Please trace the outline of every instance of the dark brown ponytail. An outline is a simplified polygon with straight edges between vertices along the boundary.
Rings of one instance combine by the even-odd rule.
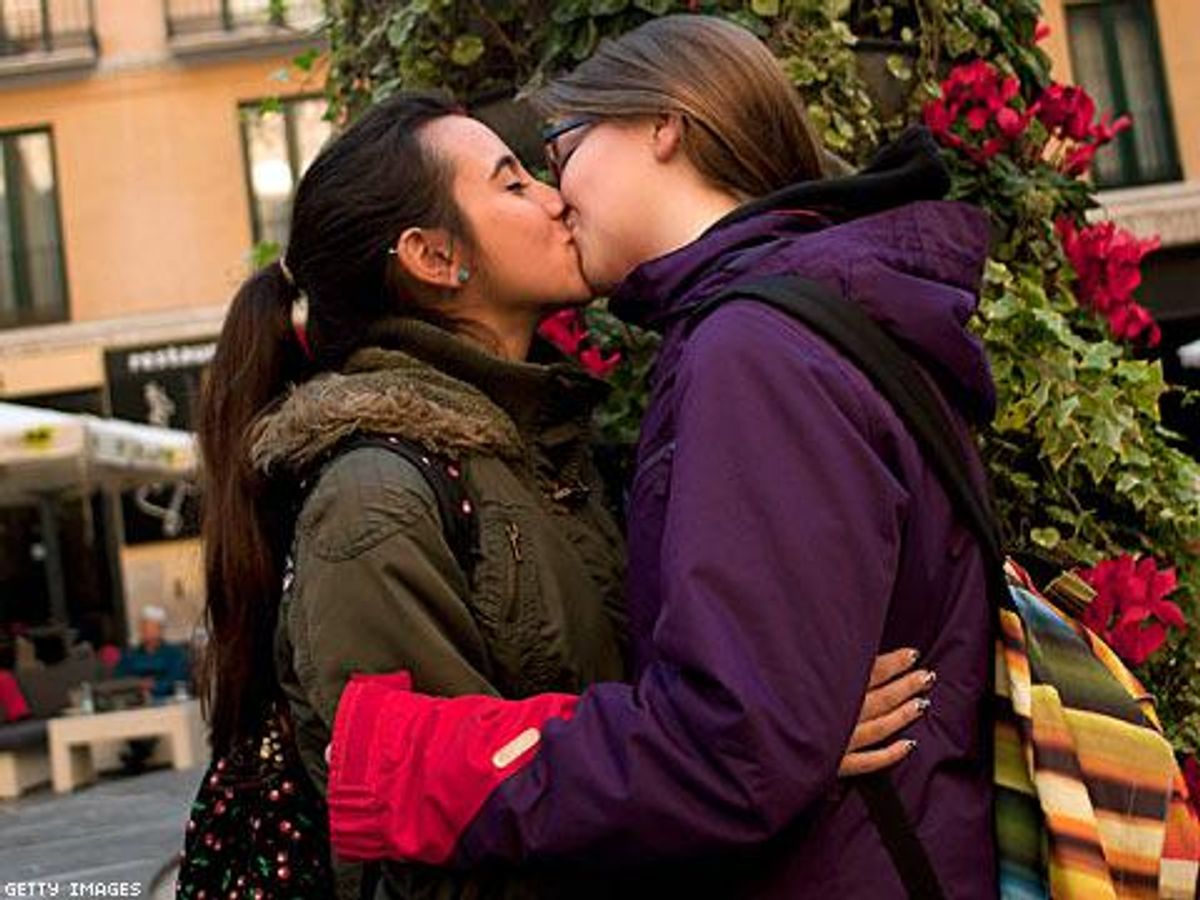
[[[251,465],[248,443],[253,424],[284,397],[289,387],[322,370],[337,368],[382,318],[418,312],[412,297],[406,297],[387,251],[406,227],[443,227],[466,239],[452,200],[448,167],[422,146],[417,133],[421,125],[459,110],[447,97],[409,94],[397,96],[371,109],[323,149],[299,183],[294,205],[285,269],[277,262],[250,276],[233,298],[202,393],[198,435],[204,464],[202,532],[207,595],[206,612],[209,641],[204,677],[214,754],[225,753],[234,741],[255,735],[270,704],[281,697],[273,661],[273,643],[295,496],[293,487],[270,479]],[[311,361],[294,333],[291,308],[302,290],[307,300]]]
[[[202,528],[207,597],[206,612],[209,641],[204,676],[214,748],[224,752],[235,735],[250,733],[259,714],[276,695],[276,679],[253,677],[245,664],[253,659],[268,665],[272,659],[272,646],[282,567],[280,540],[286,539],[288,524],[269,484],[251,465],[247,441],[252,423],[301,377],[306,362],[292,331],[291,308],[296,292],[277,263],[260,270],[243,284],[231,304],[202,393],[198,433],[204,466]]]

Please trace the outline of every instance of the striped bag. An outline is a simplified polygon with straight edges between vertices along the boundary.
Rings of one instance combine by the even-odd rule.
[[[996,817],[1003,898],[1195,898],[1200,858],[1200,829],[1171,746],[1162,734],[1150,696],[1105,643],[1067,612],[1089,588],[1071,575],[1059,579],[1046,590],[1064,609],[1039,594],[1026,573],[1010,561],[1007,567],[1011,604],[1001,611],[996,657],[997,718],[995,728]]]

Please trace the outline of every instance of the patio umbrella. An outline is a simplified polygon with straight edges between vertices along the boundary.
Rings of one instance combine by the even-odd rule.
[[[41,514],[46,573],[52,613],[65,622],[67,618],[55,505],[61,496],[88,495],[97,490],[124,490],[148,484],[187,480],[199,474],[194,435],[176,430],[0,402],[0,506],[37,505]]]
[[[85,415],[71,414],[0,402],[0,504],[28,503],[50,494],[88,493],[102,489],[124,490],[146,484],[194,478],[198,472],[194,437],[186,432]]]

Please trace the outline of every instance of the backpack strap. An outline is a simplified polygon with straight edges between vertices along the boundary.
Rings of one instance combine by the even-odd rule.
[[[821,284],[798,276],[779,276],[741,284],[694,306],[688,320],[691,328],[716,307],[735,300],[745,299],[761,301],[796,319],[833,345],[863,372],[901,418],[939,478],[954,506],[978,539],[988,564],[1002,573],[1004,558],[1000,529],[989,502],[972,479],[956,429],[929,380],[907,352],[857,304],[843,299]]]
[[[779,276],[740,284],[692,307],[687,327],[692,328],[719,305],[736,300],[757,300],[800,321],[840,351],[863,372],[901,418],[939,478],[954,507],[978,539],[987,568],[989,594],[998,609],[1007,596],[1001,533],[989,501],[972,479],[965,452],[955,426],[927,376],[907,352],[857,304],[843,299],[821,284],[796,276]],[[854,780],[871,817],[910,897],[926,900],[940,900],[945,897],[927,853],[909,819],[897,790],[886,772],[877,772]]]
[[[296,508],[297,513],[326,469],[334,460],[354,450],[368,448],[385,450],[400,457],[412,465],[423,477],[433,492],[444,537],[460,568],[470,581],[478,555],[478,524],[474,504],[463,480],[461,463],[433,453],[416,442],[402,436],[355,433],[340,442],[313,464],[305,478],[300,481]]]

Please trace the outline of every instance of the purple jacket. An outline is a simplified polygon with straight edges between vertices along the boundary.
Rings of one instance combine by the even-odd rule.
[[[720,223],[697,242],[636,269],[613,299],[619,315],[664,331],[630,497],[628,598],[636,668],[634,684],[597,684],[549,720],[539,711],[540,741],[513,763],[490,755],[530,725],[528,701],[487,701],[487,708],[415,697],[379,715],[376,745],[408,741],[407,761],[372,763],[368,704],[343,699],[330,790],[335,846],[352,855],[390,854],[460,865],[508,861],[568,862],[632,872],[635,884],[679,896],[897,898],[905,895],[858,793],[836,778],[877,652],[914,645],[939,676],[930,711],[909,730],[919,748],[891,774],[949,897],[995,897],[986,706],[992,633],[981,555],[909,434],[864,376],[821,339],[783,314],[752,301],[731,301],[688,332],[681,310],[740,282],[777,273],[803,274],[858,302],[923,362],[962,421],[990,416],[995,397],[984,351],[964,325],[973,312],[987,246],[986,220],[974,207],[937,201],[904,202],[902,184],[881,211],[840,222],[795,209],[793,193]],[[389,803],[391,816],[414,815],[437,791],[448,784],[461,810],[437,807],[448,832],[439,852],[398,839],[373,848],[355,840]]]

